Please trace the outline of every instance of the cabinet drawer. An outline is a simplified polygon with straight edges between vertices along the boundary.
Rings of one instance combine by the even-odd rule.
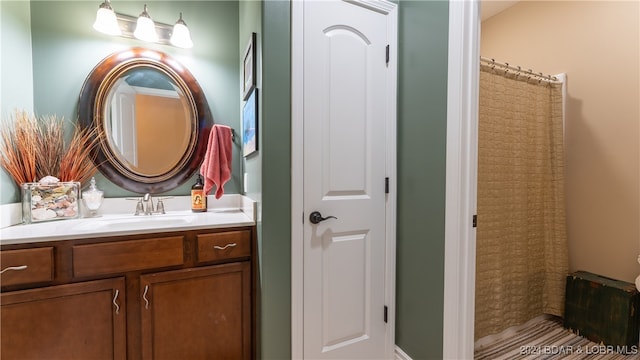
[[[0,283],[4,286],[36,283],[52,281],[54,276],[53,255],[53,247],[38,248],[0,251],[0,262],[3,273],[0,276]]]
[[[215,261],[250,256],[251,252],[251,233],[247,230],[235,231],[206,234],[197,235],[197,249],[198,247],[197,260],[199,263],[211,261]]]
[[[183,236],[170,237],[91,244],[73,246],[73,271],[74,277],[80,277],[110,274],[180,265],[184,263],[183,248]]]

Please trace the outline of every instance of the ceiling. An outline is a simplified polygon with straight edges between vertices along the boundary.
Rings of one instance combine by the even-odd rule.
[[[481,16],[481,20],[483,21],[499,13],[516,4],[519,0],[481,0],[480,5]]]

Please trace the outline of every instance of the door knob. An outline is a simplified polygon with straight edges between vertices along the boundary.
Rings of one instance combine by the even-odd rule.
[[[323,221],[331,218],[336,219],[338,218],[334,216],[332,216],[322,217],[322,214],[320,212],[316,211],[315,211],[310,214],[309,219],[312,224],[317,224]]]

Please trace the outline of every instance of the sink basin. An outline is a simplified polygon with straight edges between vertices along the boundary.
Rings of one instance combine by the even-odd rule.
[[[181,216],[153,215],[151,216],[134,216],[123,218],[111,218],[91,219],[74,226],[74,230],[87,231],[98,231],[106,229],[113,230],[130,230],[147,229],[173,227],[188,225],[194,222],[194,216]]]

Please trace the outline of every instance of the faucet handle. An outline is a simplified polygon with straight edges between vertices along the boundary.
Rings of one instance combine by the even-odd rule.
[[[137,216],[144,212],[143,199],[144,198],[140,197],[138,198],[126,198],[126,200],[133,200],[137,201],[136,207],[134,215]]]
[[[139,198],[137,203],[134,215],[137,216],[144,212],[144,208],[142,200],[142,198]]]
[[[164,204],[163,203],[162,198],[159,198],[156,203],[156,210],[155,208],[156,213],[165,214]]]
[[[157,199],[156,206],[156,213],[164,214],[166,213],[165,210],[163,200],[170,199],[174,197],[172,196],[166,196],[162,197],[158,197]]]

